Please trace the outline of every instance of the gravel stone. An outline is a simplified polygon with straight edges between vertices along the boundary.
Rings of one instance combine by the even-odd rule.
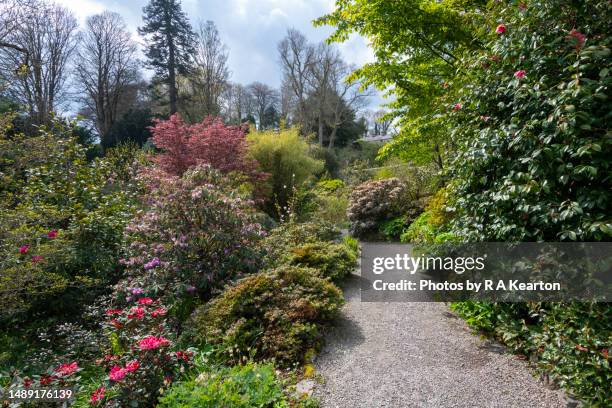
[[[537,378],[527,364],[498,344],[475,336],[462,320],[454,315],[445,303],[362,303],[360,299],[360,276],[354,275],[346,281],[344,291],[347,302],[335,327],[328,332],[325,347],[315,361],[316,370],[323,378],[322,383],[317,385],[314,394],[324,408],[351,408],[470,407],[512,408],[535,407],[569,407],[565,393],[550,388]]]

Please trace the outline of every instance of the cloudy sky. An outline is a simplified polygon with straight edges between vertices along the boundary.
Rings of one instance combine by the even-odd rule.
[[[288,28],[296,28],[304,33],[310,41],[315,42],[325,39],[332,29],[326,27],[318,28],[313,27],[312,20],[332,10],[335,0],[182,0],[183,8],[191,19],[192,25],[196,25],[199,20],[211,20],[215,22],[222,38],[229,49],[229,64],[232,75],[232,81],[247,84],[254,81],[261,81],[276,87],[280,84],[281,77],[277,52],[277,44],[284,36]],[[149,0],[55,0],[73,11],[82,24],[88,16],[99,13],[107,9],[121,14],[136,38],[136,28],[142,24],[142,9]],[[339,47],[346,61],[352,64],[360,65],[374,58],[364,39],[355,36]]]

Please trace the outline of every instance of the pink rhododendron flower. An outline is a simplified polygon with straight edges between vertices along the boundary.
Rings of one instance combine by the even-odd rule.
[[[584,43],[586,39],[586,36],[575,29],[572,29],[569,34],[569,39],[573,39],[577,42],[576,43],[573,48],[579,49]]]
[[[460,103],[458,103],[453,106],[453,111],[457,111],[462,109],[462,104]]]
[[[104,393],[106,389],[104,387],[100,387],[92,393],[90,400],[91,403],[96,403],[99,401],[103,400],[105,396]]]
[[[151,350],[156,349],[162,346],[166,346],[170,344],[169,340],[163,337],[148,336],[139,341],[139,348],[142,350]]]
[[[526,71],[524,70],[519,70],[514,73],[514,77],[518,79],[524,78],[526,75]]]
[[[123,310],[119,308],[117,309],[108,309],[105,311],[106,315],[111,316],[115,315],[119,315],[123,313]]]
[[[32,256],[32,262],[35,263],[41,262],[44,259],[43,256],[37,255],[36,256]]]
[[[122,380],[125,376],[126,374],[126,370],[117,365],[114,365],[110,370],[109,376],[110,380],[117,382]]]
[[[134,307],[130,310],[130,314],[128,314],[128,318],[133,319],[131,318],[135,318],[139,320],[143,318],[145,314],[145,310],[140,306],[136,306],[138,307]]]
[[[58,235],[58,234],[57,230],[52,230],[47,233],[48,238],[53,239],[57,237]]]
[[[30,246],[28,245],[24,245],[19,248],[19,252],[22,254],[26,254],[29,250]]]
[[[66,363],[61,365],[57,367],[54,371],[62,376],[69,376],[71,375],[79,369],[78,364],[77,362],[73,362],[71,363]]]
[[[153,269],[154,268],[160,265],[161,262],[160,262],[159,258],[155,257],[149,262],[144,265],[144,269],[147,270]]]
[[[128,372],[132,372],[136,371],[139,367],[139,361],[137,360],[135,360],[131,362],[127,364],[126,363],[125,370]]]
[[[158,308],[151,313],[152,317],[158,317],[165,316],[167,312],[164,308]]]
[[[499,24],[501,25],[498,25],[495,31],[497,34],[501,34],[505,33],[506,29],[506,26],[503,24]]]
[[[40,384],[41,386],[45,386],[50,384],[56,380],[56,376],[44,375],[40,377]]]
[[[153,299],[146,297],[142,298],[141,297],[138,301],[138,304],[143,305],[151,305],[153,303]]]

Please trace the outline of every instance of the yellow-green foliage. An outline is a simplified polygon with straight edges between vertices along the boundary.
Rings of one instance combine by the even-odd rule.
[[[295,188],[300,186],[313,175],[322,171],[324,165],[323,161],[317,160],[312,157],[309,146],[305,140],[301,138],[297,127],[285,130],[277,131],[254,132],[248,135],[249,149],[249,155],[258,162],[261,170],[270,175],[265,183],[264,193],[266,200],[266,209],[268,213],[279,216],[287,206]]]
[[[436,227],[440,227],[447,223],[450,219],[452,214],[446,209],[446,204],[448,200],[448,190],[443,188],[436,192],[428,204],[426,209],[429,213],[429,223]]]
[[[301,266],[313,268],[320,272],[323,277],[328,278],[335,282],[339,282],[351,273],[356,266],[356,257],[349,247],[344,244],[337,244],[330,242],[317,242],[306,244],[293,248],[286,257],[286,262],[291,265]]]
[[[327,280],[320,277],[317,271],[309,268],[290,266],[283,266],[277,269],[252,275],[239,282],[236,286],[228,288],[222,295],[196,310],[190,322],[189,335],[195,342],[222,345],[228,350],[227,357],[237,364],[246,356],[259,360],[274,358],[282,365],[290,365],[294,363],[302,363],[309,349],[319,347],[321,338],[321,327],[335,316],[344,299],[341,290]]]

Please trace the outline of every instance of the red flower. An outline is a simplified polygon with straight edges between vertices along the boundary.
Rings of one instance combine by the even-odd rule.
[[[112,319],[111,322],[111,323],[116,329],[120,329],[123,328],[123,324],[116,319]]]
[[[117,382],[122,380],[125,376],[126,374],[126,370],[117,365],[114,365],[110,370],[109,376],[110,380]]]
[[[588,351],[588,348],[579,344],[578,343],[575,347],[575,349],[579,350],[580,351]]]
[[[41,386],[45,386],[51,384],[56,378],[55,376],[43,375],[40,379],[40,384]]]
[[[107,309],[105,313],[109,316],[119,315],[123,313],[123,310],[119,308],[117,309]]]
[[[96,403],[104,399],[104,393],[106,389],[104,387],[100,387],[92,393],[90,400],[91,403]]]
[[[575,29],[572,29],[570,32],[568,37],[573,40],[575,40],[575,43],[574,48],[579,49],[584,43],[586,39],[586,36]]]
[[[156,349],[162,346],[166,346],[170,344],[169,340],[163,337],[148,336],[139,341],[139,348],[142,350],[151,350]]]
[[[499,24],[501,25],[498,25],[495,31],[497,34],[501,34],[505,33],[506,29],[506,26],[503,24]]]
[[[181,359],[185,361],[186,362],[188,362],[193,353],[189,352],[187,352],[177,351],[175,354],[178,359]]]
[[[608,359],[609,357],[609,350],[607,349],[602,349],[601,352],[604,357],[604,358]]]
[[[135,360],[131,362],[127,364],[126,363],[125,370],[128,372],[132,372],[136,371],[139,367],[139,361],[137,360]]]
[[[128,316],[129,319],[135,318],[139,320],[143,318],[145,314],[145,310],[140,306],[136,306],[138,307],[134,307],[129,311],[132,313],[128,314]]]
[[[52,230],[47,233],[48,238],[53,239],[57,237],[58,235],[58,234],[57,230]]]
[[[36,256],[32,256],[31,260],[32,260],[33,263],[37,263],[42,261],[44,259],[43,256],[37,255]]]
[[[460,103],[456,103],[453,107],[453,111],[457,111],[462,109],[462,104]]]
[[[73,362],[71,363],[66,363],[61,365],[54,370],[54,371],[62,376],[69,376],[71,375],[79,369],[78,364],[77,362]]]
[[[146,297],[142,298],[141,297],[138,301],[138,304],[143,305],[149,305],[153,303],[153,299]]]
[[[24,245],[19,248],[19,252],[22,254],[26,254],[29,250],[30,246],[28,245]]]
[[[514,75],[515,78],[520,79],[524,78],[526,75],[526,71],[524,70],[519,70],[515,72]]]
[[[151,313],[152,317],[165,316],[167,312],[164,308],[158,308]]]
[[[33,381],[32,380],[28,378],[24,378],[23,383],[24,388],[28,388],[32,385]]]

